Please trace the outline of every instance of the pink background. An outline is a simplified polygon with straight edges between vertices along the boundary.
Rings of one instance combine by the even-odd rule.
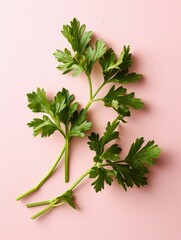
[[[78,0],[74,1],[66,0],[33,0],[29,1],[19,0],[0,0],[0,29],[1,33],[0,56],[0,72],[1,90],[0,94],[1,110],[1,166],[0,187],[1,191],[0,206],[0,239],[5,240],[19,239],[34,240],[83,239],[90,240],[94,239],[155,240],[181,240],[180,176],[181,148],[180,142],[181,134],[180,128],[181,118],[180,111],[181,31],[180,20],[181,0],[151,0],[147,1],[99,0]],[[75,192],[79,210],[73,210],[67,205],[58,208],[35,222],[29,218],[39,209],[26,209],[25,204],[31,202],[55,197],[61,193],[82,173],[91,166],[93,153],[89,151],[86,143],[87,139],[73,140],[71,154],[71,176],[69,185],[64,183],[64,172],[62,164],[49,181],[35,194],[20,202],[15,202],[15,197],[36,184],[50,167],[52,163],[56,158],[64,141],[58,133],[46,139],[32,137],[32,130],[25,125],[35,116],[27,107],[26,93],[35,90],[38,86],[46,89],[49,95],[53,95],[64,86],[76,95],[78,101],[84,106],[88,99],[88,85],[83,75],[74,79],[70,75],[62,76],[56,68],[57,64],[52,54],[57,48],[62,49],[69,46],[66,41],[60,33],[61,26],[69,22],[73,17],[77,17],[82,23],[86,23],[88,29],[95,32],[96,37],[102,38],[119,53],[124,45],[130,44],[135,61],[134,70],[144,74],[144,80],[137,84],[132,84],[128,86],[129,91],[136,91],[136,95],[145,100],[146,108],[138,112],[133,112],[128,124],[120,126],[121,142],[125,154],[129,146],[136,137],[144,136],[146,140],[155,139],[163,150],[161,158],[151,170],[149,185],[141,189],[130,189],[126,194],[115,182],[112,187],[107,186],[104,191],[96,194],[90,185],[91,181],[87,179]],[[110,109],[104,108],[101,103],[97,103],[90,109],[90,117],[94,122],[94,130],[102,133],[108,120],[114,119],[115,113]],[[93,76],[95,88],[100,85],[101,80],[94,71]]]

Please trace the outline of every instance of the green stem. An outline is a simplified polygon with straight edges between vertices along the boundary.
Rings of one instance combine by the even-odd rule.
[[[89,87],[89,98],[91,102],[92,98],[92,94],[93,96],[92,91],[92,83],[91,78],[89,73],[86,73],[88,79]]]
[[[71,191],[85,178],[90,172],[92,169],[91,167],[89,170],[88,170],[77,179],[68,190]]]
[[[55,200],[49,205],[41,211],[36,214],[30,218],[34,219],[33,220],[37,218],[46,213],[46,212],[51,210],[54,206],[54,204],[57,204],[55,203],[59,201],[57,199]]]
[[[103,98],[96,98],[98,99],[94,99],[93,102],[102,101],[103,101]]]
[[[52,174],[60,161],[60,160],[62,157],[64,153],[66,146],[66,144],[65,144],[60,154],[55,162],[49,171],[43,179],[33,188],[29,190],[23,194],[16,198],[16,200],[19,200],[24,198],[25,197],[26,197],[39,189],[47,180]]]
[[[66,202],[64,200],[63,202],[56,204],[54,204],[54,207],[57,207],[62,205]]]
[[[26,207],[29,208],[43,205],[51,204],[52,201],[50,200],[45,201],[39,202],[27,204]]]
[[[50,200],[39,202],[32,203],[25,205],[28,207],[33,207],[49,204],[48,206],[41,211],[36,214],[31,218],[34,219],[35,219],[39,217],[52,209],[52,208],[57,207],[65,203],[65,201],[58,203],[60,200],[62,196],[63,195],[61,195],[56,198],[52,200]],[[76,188],[79,183],[89,174],[92,168],[91,168],[88,170],[77,179],[72,185],[65,193],[68,191],[71,191]]]
[[[100,101],[104,100],[102,98],[94,99],[102,88],[104,87],[105,83],[104,81],[97,90],[89,101],[84,109],[84,111],[86,111],[87,112],[90,107],[91,106],[93,102]],[[92,96],[92,93],[91,94]]]
[[[92,83],[91,78],[89,73],[86,73],[88,79],[89,87],[90,96],[89,97],[89,101],[84,109],[85,112],[87,112],[93,102],[100,101],[102,101],[102,98],[94,99],[96,96],[106,83],[104,81],[97,90],[93,96],[92,85]],[[69,128],[68,130],[68,125],[66,124],[65,128],[65,132],[66,138],[65,136],[66,141],[65,156],[65,182],[69,182],[69,144],[70,138],[66,137],[68,136]]]
[[[99,87],[95,93],[94,94],[92,98],[94,99],[100,91],[104,86],[106,83],[107,82],[103,82]]]
[[[65,181],[66,183],[69,182],[69,139],[70,138],[66,137],[65,152]]]
[[[89,100],[89,101],[84,109],[85,112],[87,112],[91,105],[93,101],[94,100]]]

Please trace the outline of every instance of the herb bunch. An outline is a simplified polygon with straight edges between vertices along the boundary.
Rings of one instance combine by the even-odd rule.
[[[137,139],[131,146],[127,156],[123,159],[120,157],[121,153],[121,147],[117,144],[110,145],[113,140],[118,139],[119,133],[116,129],[120,122],[125,123],[125,117],[129,117],[131,113],[130,109],[141,109],[144,105],[141,99],[135,97],[135,93],[128,93],[126,88],[121,85],[136,82],[141,79],[142,75],[129,71],[133,61],[129,46],[124,46],[121,54],[117,57],[112,48],[107,48],[106,44],[101,38],[92,45],[92,31],[86,32],[86,25],[81,25],[78,20],[74,18],[69,25],[64,25],[61,32],[70,44],[72,48],[71,51],[66,48],[63,50],[58,50],[53,54],[59,63],[57,67],[64,74],[71,72],[74,77],[84,72],[87,79],[89,88],[89,97],[87,105],[80,110],[79,103],[74,101],[74,95],[70,94],[68,90],[64,88],[56,94],[52,100],[47,98],[45,90],[38,88],[37,91],[27,94],[29,104],[28,107],[34,112],[44,113],[42,118],[35,118],[27,125],[33,128],[34,136],[41,135],[41,137],[47,137],[58,131],[63,137],[65,142],[60,154],[46,176],[33,188],[18,197],[17,200],[26,197],[39,189],[52,174],[63,156],[65,154],[65,182],[69,182],[69,143],[73,137],[84,137],[86,131],[90,130],[92,123],[88,121],[88,110],[93,103],[98,101],[102,101],[106,107],[110,107],[117,112],[117,116],[115,120],[108,123],[104,134],[101,138],[98,133],[92,132],[89,137],[88,147],[96,153],[93,159],[93,166],[89,169],[77,180],[73,184],[67,191],[54,199],[30,204],[26,207],[31,207],[43,205],[48,205],[47,207],[32,217],[34,219],[38,217],[57,206],[67,203],[74,208],[76,207],[74,201],[74,191],[78,184],[87,176],[93,180],[92,184],[96,192],[101,191],[104,187],[105,183],[110,185],[114,179],[125,189],[135,186],[139,187],[147,184],[147,178],[146,174],[149,172],[148,167],[154,164],[154,160],[159,157],[160,149],[153,141],[149,141],[145,145],[143,137]],[[94,93],[93,90],[91,76],[92,70],[96,62],[100,63],[102,70],[103,81]],[[113,83],[105,96],[101,98],[97,98],[98,94],[107,83]],[[109,142],[109,147],[106,146]]]

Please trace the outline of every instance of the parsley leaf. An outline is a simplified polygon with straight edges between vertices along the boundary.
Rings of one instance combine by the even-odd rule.
[[[97,162],[102,162],[103,160],[104,159],[109,157],[107,156],[114,158],[112,159],[117,159],[118,155],[121,150],[120,147],[118,151],[118,146],[113,146],[107,149],[105,153],[104,152],[105,145],[113,140],[118,138],[119,134],[119,132],[115,130],[119,123],[119,121],[117,120],[115,121],[111,122],[113,123],[108,122],[105,133],[104,133],[103,137],[99,139],[99,134],[94,133],[94,132],[89,136],[88,137],[90,141],[88,143],[90,149],[96,152],[96,156],[94,157],[94,161]],[[114,154],[113,150],[117,151]]]
[[[40,133],[41,133],[41,137],[45,137],[49,136],[55,132],[55,131],[59,129],[57,127],[50,119],[50,118],[44,115],[42,119],[37,118],[33,119],[34,120],[29,123],[28,122],[28,126],[33,128],[33,130],[34,134],[32,135],[36,136]]]
[[[96,180],[91,184],[95,186],[94,187],[96,192],[101,191],[104,187],[105,182],[110,185],[115,178],[120,185],[127,191],[127,187],[132,187],[135,185],[138,187],[143,186],[147,184],[147,179],[146,174],[149,173],[147,166],[150,166],[154,163],[155,159],[159,157],[160,153],[160,148],[154,144],[154,141],[150,141],[144,146],[142,146],[144,142],[143,138],[136,139],[135,143],[133,143],[126,158],[122,161],[120,158],[121,149],[118,144],[112,144],[109,148],[105,149],[105,145],[115,139],[119,137],[119,133],[115,130],[119,123],[119,117],[117,119],[107,125],[106,130],[101,139],[97,133],[91,133],[88,144],[91,150],[95,151],[94,161],[95,163],[90,172],[89,177]]]
[[[101,139],[101,145],[104,146],[108,143],[117,138],[118,138],[119,134],[119,133],[120,132],[116,131],[115,130],[119,124],[119,119],[117,119],[111,123],[109,122],[107,123],[106,130],[104,133],[103,137]]]
[[[116,173],[115,179],[116,178],[118,182],[118,183],[122,185],[125,191],[127,187],[133,187],[135,183],[137,187],[143,186],[147,184],[147,178],[145,175],[150,172],[149,171],[147,167],[153,165],[155,161],[159,156],[161,151],[158,145],[154,145],[154,141],[149,141],[143,148],[142,146],[144,142],[144,138],[138,138],[132,145],[126,158],[121,162],[125,162],[123,163],[119,163],[111,162],[110,164],[113,168]]]
[[[136,95],[134,93],[126,94],[127,90],[127,89],[122,87],[122,86],[116,89],[115,90],[115,85],[111,87],[111,88],[107,94],[103,99],[105,106],[110,107],[111,107],[118,112],[118,114],[122,115],[122,117],[126,116],[130,116],[130,112],[129,108],[138,109],[143,108],[144,105],[141,99],[133,97]]]
[[[138,81],[142,76],[141,74],[131,73],[128,74],[129,67],[131,66],[133,62],[130,51],[130,46],[126,47],[125,45],[118,59],[117,59],[116,55],[113,50],[112,48],[108,49],[105,53],[102,58],[100,58],[99,62],[103,70],[103,73],[104,79],[106,83],[111,82],[117,82],[125,84],[127,83],[134,82]]]
[[[78,137],[84,137],[85,135],[85,133],[83,132],[90,130],[90,129],[92,125],[92,123],[87,121],[87,117],[86,112],[82,109],[80,112],[76,111],[72,117],[71,120],[71,126],[69,134],[69,137],[77,136]]]
[[[89,43],[92,37],[92,33],[91,31],[87,32],[85,32],[86,27],[84,23],[82,26],[78,20],[74,18],[70,23],[70,25],[64,25],[63,28],[62,33],[66,38],[71,45],[74,52],[74,57],[71,53],[66,47],[64,51],[58,50],[53,54],[58,61],[62,63],[56,67],[60,70],[64,72],[62,73],[65,74],[72,71],[74,73],[71,75],[75,76],[79,75],[81,73],[86,71],[87,65],[84,55],[88,48],[90,49]],[[100,44],[98,44],[98,53],[96,52],[92,52],[90,59],[89,67],[90,69],[92,65],[96,58],[99,52],[99,55],[101,50],[100,48]]]
[[[74,95],[69,93],[69,92],[67,89],[63,88],[61,92],[58,92],[51,104],[53,112],[54,112],[54,116],[58,116],[59,120],[65,124],[67,124],[72,116],[74,112],[75,111],[76,111],[78,107],[78,103],[73,103],[74,99]],[[61,106],[62,104],[62,108]],[[58,112],[57,110],[58,108]]]
[[[143,148],[142,146],[144,142],[144,137],[136,139],[135,143],[133,143],[127,156],[125,160],[127,162],[133,166],[131,167],[136,167],[137,165],[144,164],[150,165],[150,166],[154,164],[154,159],[158,157],[161,151],[159,147],[157,147],[159,146],[154,144],[154,141],[149,141]]]
[[[58,50],[54,53],[53,54],[58,61],[59,62],[63,63],[59,65],[58,64],[57,69],[58,69],[64,72],[62,73],[65,74],[71,71],[73,72],[72,76],[74,76],[74,77],[78,75],[82,72],[84,71],[84,69],[77,60],[76,60],[74,56],[73,58],[71,52],[67,49],[65,49],[64,52],[60,50]]]
[[[97,40],[95,46],[95,48],[93,48],[90,46],[89,45],[86,51],[85,56],[85,57],[87,61],[86,60],[87,66],[87,71],[90,73],[95,62],[104,54],[106,50],[106,46],[104,41],[102,40]]]
[[[88,136],[88,137],[90,141],[88,143],[90,149],[96,152],[97,153],[95,154],[100,156],[102,152],[101,147],[101,143],[99,138],[99,134],[97,134],[93,132],[92,132],[90,136]]]
[[[126,192],[127,188],[128,187],[132,187],[135,185],[138,187],[143,186],[147,184],[147,179],[144,175],[149,172],[148,171],[146,167],[145,169],[147,170],[143,172],[141,172],[131,168],[130,165],[126,164],[114,163],[109,164],[112,166],[116,174],[115,173],[115,178],[119,184],[123,187]]]
[[[71,45],[74,52],[73,56],[69,50],[65,48],[64,51],[58,50],[53,54],[57,60],[62,63],[56,67],[64,73],[62,74],[65,74],[71,71],[73,72],[72,76],[76,76],[83,72],[87,75],[91,73],[94,64],[103,56],[106,51],[107,48],[105,42],[101,39],[96,41],[95,46],[91,46],[90,42],[92,38],[92,33],[91,31],[87,32],[85,31],[86,27],[84,23],[82,26],[78,20],[74,18],[70,23],[70,25],[64,25],[63,27],[62,34],[64,35]]]
[[[33,128],[34,132],[34,136],[37,136],[40,132],[42,137],[47,137],[54,133],[55,130],[59,130],[65,137],[65,134],[62,128],[61,124],[65,125],[68,131],[67,135],[70,137],[76,136],[79,137],[83,137],[86,135],[83,133],[91,128],[91,123],[87,121],[87,116],[85,110],[78,111],[78,103],[74,101],[74,95],[69,93],[68,89],[63,88],[61,92],[60,90],[52,100],[48,100],[44,89],[40,89],[38,88],[36,92],[34,92],[27,94],[29,103],[28,107],[34,112],[42,112],[47,113],[50,117],[43,115],[42,119],[38,118],[32,119],[34,120],[27,125]]]
[[[105,169],[103,168],[93,167],[89,175],[90,178],[96,178],[96,180],[90,185],[93,185],[96,192],[101,191],[103,188],[104,190],[104,184],[105,182],[110,185],[111,185],[111,184],[113,180],[109,174],[110,170]]]
[[[119,160],[120,158],[120,153],[122,149],[120,148],[118,144],[114,144],[110,147],[103,153],[102,158],[103,159],[108,160],[106,159],[111,159],[113,161]]]
[[[108,81],[111,82],[116,82],[124,84],[135,82],[136,82],[142,78],[144,76],[140,74],[138,74],[134,72],[127,74],[128,72],[128,70],[121,70],[123,71],[119,71],[111,80]]]
[[[33,112],[37,112],[48,113],[50,112],[50,103],[46,96],[46,94],[44,89],[37,88],[37,92],[28,93],[27,95],[28,101],[29,102],[28,106]]]
[[[72,191],[70,190],[68,190],[68,191],[63,194],[63,195],[58,198],[62,200],[63,200],[63,201],[68,203],[71,207],[75,209],[76,207],[75,203],[74,202],[74,196]]]
[[[70,23],[70,25],[64,25],[63,28],[62,33],[71,45],[73,50],[78,53],[81,54],[83,54],[86,49],[86,48],[90,41],[92,36],[92,32],[91,31],[87,32],[85,32],[86,27],[85,24],[81,25],[80,26],[80,22],[75,18]]]

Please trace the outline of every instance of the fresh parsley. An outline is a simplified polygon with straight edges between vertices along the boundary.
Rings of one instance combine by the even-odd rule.
[[[105,107],[110,107],[117,112],[117,116],[114,121],[108,122],[103,136],[93,132],[88,137],[88,143],[90,150],[94,151],[93,166],[80,176],[67,191],[55,198],[50,200],[28,204],[27,207],[31,207],[47,205],[44,209],[33,216],[33,219],[39,217],[54,208],[63,204],[68,203],[71,207],[76,208],[74,197],[74,190],[82,181],[85,177],[89,177],[96,192],[100,191],[105,188],[105,184],[111,185],[114,180],[125,190],[129,187],[135,186],[140,187],[146,185],[148,181],[146,176],[149,172],[149,167],[153,165],[155,161],[160,155],[160,148],[152,141],[145,143],[143,137],[136,139],[125,158],[121,158],[121,147],[115,142],[119,137],[119,133],[117,129],[120,122],[125,123],[131,114],[131,109],[138,110],[144,107],[144,103],[141,99],[136,97],[134,92],[129,93],[127,89],[123,85],[139,81],[143,75],[130,71],[133,61],[129,46],[124,46],[118,57],[112,48],[108,48],[106,44],[102,39],[97,39],[94,43],[92,31],[86,31],[86,26],[74,18],[69,24],[64,25],[61,32],[70,44],[72,49],[56,50],[53,54],[58,63],[57,69],[64,74],[70,73],[75,77],[80,74],[84,74],[86,81],[87,79],[89,90],[89,96],[87,104],[84,108],[80,109],[80,104],[75,102],[74,95],[64,88],[56,94],[52,100],[48,98],[44,89],[39,88],[34,92],[27,94],[28,100],[28,106],[33,112],[42,114],[40,118],[35,118],[27,125],[33,129],[33,136],[41,135],[41,137],[46,137],[50,136],[56,131],[60,133],[64,139],[64,144],[57,159],[48,173],[36,186],[18,197],[17,201],[33,193],[41,187],[53,173],[64,154],[65,156],[65,182],[69,182],[69,143],[73,137],[85,137],[86,132],[91,129],[92,124],[88,119],[88,110],[94,102],[102,101]],[[102,80],[97,90],[93,91],[91,75],[95,64],[99,64],[101,68]],[[104,97],[98,98],[97,96],[106,84],[109,84],[110,88]]]
[[[106,184],[111,185],[113,181],[117,181],[118,184],[126,191],[128,187],[132,187],[135,186],[140,187],[148,184],[147,175],[149,172],[149,167],[153,165],[160,154],[160,148],[152,141],[147,142],[143,147],[144,141],[143,137],[137,138],[135,142],[131,145],[130,149],[127,155],[123,160],[121,157],[121,147],[117,144],[113,143],[110,147],[111,142],[119,138],[119,133],[116,129],[120,122],[120,118],[118,116],[112,123],[108,122],[106,129],[102,137],[97,133],[92,132],[89,138],[88,144],[91,150],[95,151],[95,155],[93,159],[93,166],[87,171],[64,193],[58,197],[54,199],[41,202],[32,203],[27,205],[27,207],[33,207],[43,205],[49,205],[31,218],[34,219],[40,216],[53,208],[61,205],[67,203],[76,209],[74,198],[73,191],[82,180],[87,176],[91,179],[93,179],[92,185],[96,192],[103,190]],[[70,197],[71,201],[66,200],[61,197],[70,192]],[[106,146],[109,142],[109,147]]]
[[[18,197],[17,196],[17,201],[31,194],[39,189],[44,183],[52,174],[59,163],[63,155],[65,154],[65,182],[68,182],[69,178],[69,144],[71,137],[75,136],[78,137],[85,137],[85,131],[88,131],[91,127],[92,123],[87,121],[87,113],[83,110],[78,110],[79,106],[78,102],[74,102],[74,95],[70,94],[68,90],[64,88],[56,94],[56,96],[51,100],[47,98],[45,90],[38,88],[36,92],[29,93],[27,94],[28,102],[28,106],[33,112],[46,114],[39,118],[35,118],[30,122],[28,124],[29,127],[33,128],[33,135],[36,136],[39,134],[43,137],[47,137],[51,135],[58,130],[63,137],[65,142],[64,146],[61,151],[60,154],[52,167],[42,180],[33,188],[27,191]]]

